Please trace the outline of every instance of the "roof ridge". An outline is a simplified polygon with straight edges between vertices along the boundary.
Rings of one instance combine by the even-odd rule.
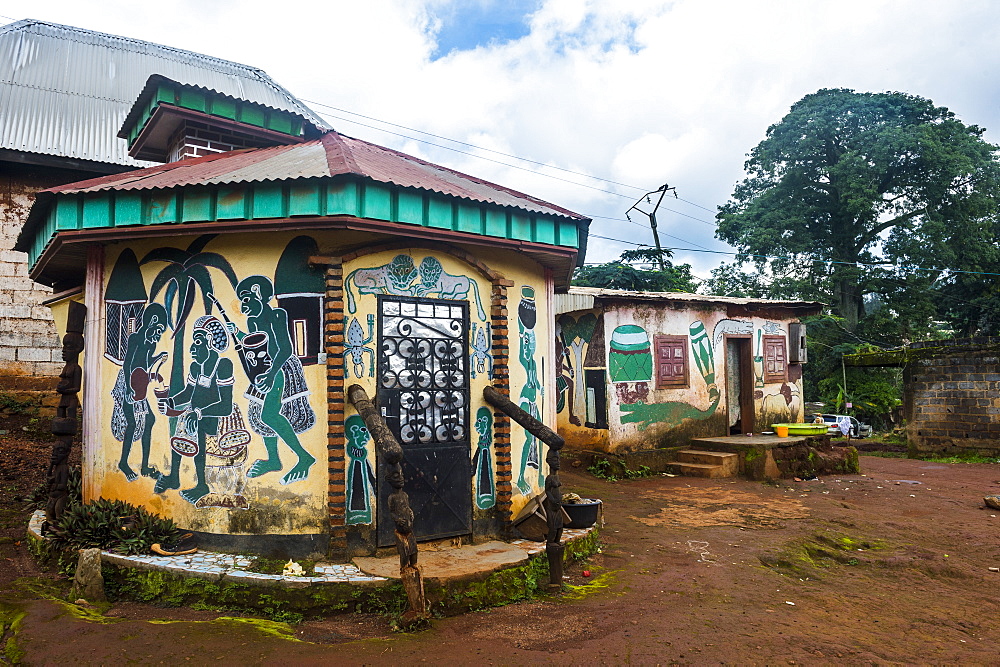
[[[542,199],[516,190],[512,188],[453,169],[391,148],[346,135],[338,135],[348,140],[358,142],[395,155],[406,160],[410,160],[431,168],[445,171],[481,185],[503,191],[515,197],[524,199],[532,202],[561,212],[569,217],[582,219],[587,217]]]
[[[343,135],[331,129],[319,138],[325,150],[328,168],[331,175],[348,174],[364,175],[354,158],[348,146],[344,144]]]
[[[241,69],[250,71],[262,76],[262,80],[273,83],[272,79],[262,68],[216,57],[195,51],[170,46],[146,40],[103,32],[54,22],[28,18],[19,20],[0,27],[0,33],[13,32],[18,29],[25,28],[35,25],[51,27],[98,37],[126,42],[135,45],[151,46],[170,52],[194,55],[205,60],[237,67]]]

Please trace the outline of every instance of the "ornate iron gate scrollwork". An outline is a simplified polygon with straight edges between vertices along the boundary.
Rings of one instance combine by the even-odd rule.
[[[470,399],[468,355],[469,306],[467,302],[379,296],[379,377],[378,402],[384,419],[399,441],[405,453],[407,488],[415,513],[414,532],[420,540],[471,533],[471,473],[469,427],[469,405]],[[380,542],[388,542],[392,532],[384,533],[380,520]]]

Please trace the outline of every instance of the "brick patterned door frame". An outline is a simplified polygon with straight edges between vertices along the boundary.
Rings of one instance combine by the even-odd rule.
[[[339,256],[312,258],[312,263],[326,266],[326,295],[324,309],[325,348],[327,355],[328,453],[328,511],[331,555],[347,554],[349,550],[346,519],[346,442],[344,426],[346,403],[344,344],[345,338],[344,301],[344,264],[368,255],[395,250],[416,248],[440,252],[452,256],[473,268],[491,284],[491,294],[489,316],[492,333],[491,347],[494,375],[491,385],[506,395],[510,395],[508,290],[515,284],[488,266],[477,256],[459,247],[445,243],[408,240],[370,245]],[[505,534],[509,534],[512,502],[511,420],[498,411],[494,411],[494,442],[496,469],[497,502],[493,509]],[[371,539],[370,548],[375,549],[375,542]]]

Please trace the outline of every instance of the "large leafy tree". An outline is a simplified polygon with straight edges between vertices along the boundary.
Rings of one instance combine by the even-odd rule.
[[[670,250],[642,247],[631,250],[624,251],[617,260],[601,264],[584,266],[578,269],[571,284],[579,286],[636,291],[685,292],[694,292],[698,285],[697,281],[691,273],[691,264],[674,264],[668,260],[672,255]]]
[[[824,89],[800,99],[782,120],[768,128],[765,139],[752,150],[745,165],[748,177],[736,187],[730,201],[720,208],[718,237],[740,250],[739,264],[755,264],[756,276],[767,276],[782,287],[782,292],[797,291],[801,297],[820,298],[829,303],[851,332],[866,314],[865,303],[875,295],[895,309],[900,327],[925,327],[944,301],[965,304],[953,310],[952,320],[969,331],[996,311],[983,277],[954,271],[995,271],[998,264],[996,213],[1000,192],[997,147],[983,140],[983,128],[962,123],[948,110],[920,97],[902,93],[860,93],[844,89]],[[716,274],[716,283],[736,290],[739,276]],[[903,337],[922,335],[917,331],[899,331]],[[959,296],[971,287],[973,299]]]

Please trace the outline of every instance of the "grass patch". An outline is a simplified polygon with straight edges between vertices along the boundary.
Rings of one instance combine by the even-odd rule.
[[[605,458],[595,459],[593,464],[587,468],[587,471],[595,477],[612,482],[624,479],[633,479],[647,477],[651,476],[655,474],[649,466],[640,465],[638,469],[631,469],[621,463],[617,463]]]

